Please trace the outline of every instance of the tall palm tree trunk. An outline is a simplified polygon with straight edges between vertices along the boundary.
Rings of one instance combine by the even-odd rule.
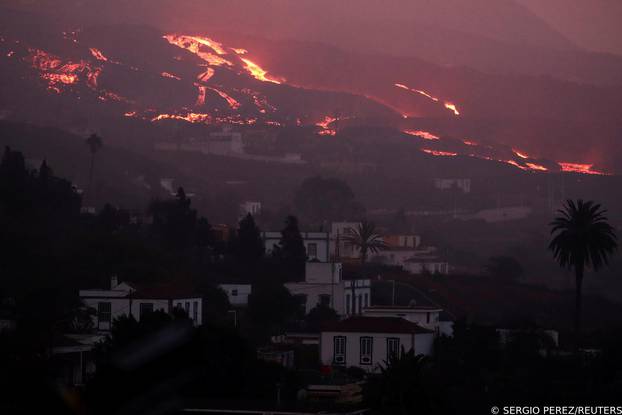
[[[584,267],[581,263],[580,265],[576,265],[575,270],[576,275],[575,300],[575,334],[578,336],[580,332],[581,328],[582,297],[582,285],[584,273]]]

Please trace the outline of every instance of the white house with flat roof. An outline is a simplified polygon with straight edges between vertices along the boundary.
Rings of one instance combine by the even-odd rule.
[[[330,261],[330,245],[329,234],[325,232],[301,232],[301,234],[306,251],[308,261],[313,261],[326,262]],[[281,232],[277,231],[270,231],[268,232],[262,232],[261,236],[264,242],[267,254],[268,253],[272,252],[276,246],[278,246],[281,239]]]
[[[249,283],[222,283],[218,285],[227,295],[230,305],[236,307],[244,307],[248,305],[248,299],[252,292],[252,285]]]
[[[431,355],[433,351],[434,333],[414,323],[401,318],[393,317],[375,317],[355,316],[329,325],[322,329],[320,336],[320,357],[322,365],[329,366],[358,367],[368,372],[379,372],[382,365],[393,356],[399,353],[402,348],[407,352],[414,349],[415,354]]]
[[[119,282],[117,277],[111,277],[109,289],[88,289],[79,291],[80,298],[85,305],[96,310],[93,320],[94,326],[97,330],[104,331],[110,330],[113,320],[122,316],[131,315],[138,321],[147,313],[159,310],[172,314],[176,308],[184,310],[195,326],[202,325],[202,315],[203,301],[201,296],[189,290],[177,286],[147,285],[140,285],[135,283]]]

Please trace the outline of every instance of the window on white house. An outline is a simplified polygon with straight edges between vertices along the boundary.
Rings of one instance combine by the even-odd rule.
[[[317,258],[317,243],[309,243],[307,246],[307,255],[310,259],[314,259]]]
[[[430,322],[430,312],[427,312],[426,315],[426,323],[429,324]]]
[[[147,314],[153,312],[154,308],[154,307],[153,303],[140,303],[139,308],[139,319],[141,319]]]
[[[234,296],[238,296],[238,289],[232,289],[231,291],[231,295]]]
[[[111,303],[109,302],[99,302],[98,305],[98,320],[100,323],[103,322],[111,322]]]
[[[399,356],[400,340],[399,338],[387,338],[387,361],[389,361],[393,359],[394,358]]]
[[[360,314],[362,310],[362,296],[363,295],[359,294],[357,300],[357,313]]]
[[[194,301],[193,304],[193,318],[192,318],[195,323],[199,322],[198,321],[198,301]]]
[[[185,311],[187,316],[189,317],[190,315],[190,302],[185,302]]]
[[[334,364],[339,365],[346,365],[346,336],[335,336],[333,340],[334,344]]]
[[[373,338],[365,336],[366,337],[360,337],[360,365],[372,365],[373,343]]]
[[[370,306],[369,305],[369,295],[370,294],[366,293],[364,295],[364,302],[363,306],[366,307]]]
[[[351,314],[351,297],[348,293],[346,296],[346,314]]]

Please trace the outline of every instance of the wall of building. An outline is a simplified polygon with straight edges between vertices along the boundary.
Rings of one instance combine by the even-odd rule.
[[[327,296],[328,300],[328,305],[336,311],[338,315],[344,315],[344,288],[342,283],[331,284],[329,283],[311,283],[302,282],[298,283],[286,283],[285,287],[289,290],[292,295],[304,300],[305,313],[307,314],[316,306],[320,303],[322,296]]]
[[[220,284],[219,287],[227,294],[229,301],[232,306],[244,306],[248,305],[248,299],[250,295],[253,287],[249,284]]]
[[[383,333],[354,333],[322,332],[320,340],[320,352],[321,364],[329,366],[334,365],[334,337],[339,336],[346,336],[346,360],[345,367],[355,366],[370,372],[377,372],[387,359],[387,338],[396,338],[400,340],[400,350],[402,346],[406,352],[415,347],[415,352],[418,353],[417,344],[421,349],[421,353],[427,354],[431,353],[430,341],[428,337],[433,337],[431,334],[420,339],[418,337],[422,335]],[[360,341],[361,337],[373,337],[372,364],[361,364],[360,347]]]

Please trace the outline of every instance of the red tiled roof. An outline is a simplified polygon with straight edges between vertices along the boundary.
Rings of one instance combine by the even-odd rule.
[[[406,334],[433,333],[433,332],[418,325],[401,318],[395,317],[368,317],[356,316],[324,326],[321,331],[326,332],[346,332],[369,333],[383,333]]]

